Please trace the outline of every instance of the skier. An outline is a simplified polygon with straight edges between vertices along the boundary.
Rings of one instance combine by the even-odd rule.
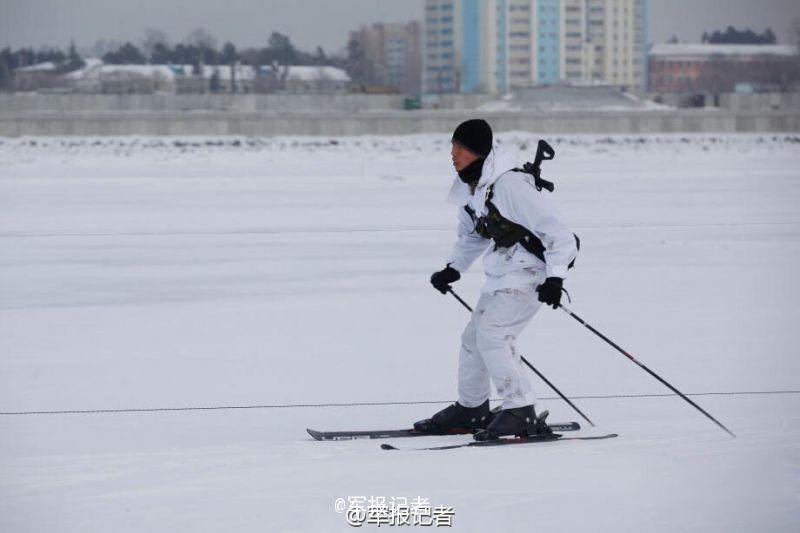
[[[452,161],[458,175],[448,195],[448,201],[459,206],[457,237],[444,269],[433,274],[430,280],[434,288],[445,294],[482,252],[486,279],[481,296],[462,335],[458,369],[458,402],[413,425],[417,431],[436,434],[471,431],[476,440],[488,440],[510,435],[531,436],[551,433],[542,416],[537,417],[535,409],[537,401],[515,345],[515,339],[530,321],[543,303],[557,308],[560,304],[563,281],[578,252],[577,238],[563,222],[548,193],[540,190],[539,177],[520,171],[513,156],[494,142],[491,127],[483,119],[472,119],[459,124],[452,137]],[[502,399],[502,410],[493,416],[489,405],[490,379]]]

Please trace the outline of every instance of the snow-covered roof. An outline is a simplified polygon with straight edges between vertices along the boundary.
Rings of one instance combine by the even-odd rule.
[[[99,58],[89,57],[91,58],[84,58],[84,69],[90,69],[104,64],[103,60]]]
[[[13,72],[24,72],[47,71],[53,71],[57,69],[57,65],[52,62],[44,62],[22,67],[16,68]]]
[[[350,78],[344,70],[336,67],[328,66],[290,66],[287,78],[288,80],[307,81],[316,81],[327,80],[334,81],[349,82]]]
[[[159,77],[170,80],[175,78],[175,72],[166,65],[111,65],[103,64],[98,70],[100,75],[117,74],[131,74],[146,77]]]
[[[287,81],[303,81],[307,82],[322,81],[329,81],[350,82],[350,77],[344,70],[337,67],[327,66],[303,66],[293,65],[288,67]],[[273,68],[270,66],[262,66],[262,72],[270,72]]]
[[[232,67],[229,65],[201,65],[203,78],[210,79],[213,75],[216,70],[222,80],[230,80],[231,78]],[[237,80],[253,80],[255,77],[255,71],[250,65],[240,65],[235,66],[235,76]],[[184,74],[191,75],[192,71],[192,65],[182,65]]]
[[[339,68],[327,66],[289,66],[287,80],[308,81],[316,81],[325,80],[349,82],[350,78],[345,71]],[[213,76],[214,72],[218,72],[221,79],[226,80],[231,79],[231,65],[201,65],[203,78],[209,79]],[[239,64],[235,68],[235,77],[239,80],[253,80],[256,76],[256,71],[252,66]],[[170,65],[171,69],[177,74],[191,75],[193,71],[193,65]],[[271,66],[262,66],[262,73],[271,71]]]
[[[78,80],[86,78],[93,71],[102,67],[103,63],[102,59],[96,58],[86,58],[84,61],[84,67],[70,72],[64,75],[64,78],[72,80]]]
[[[688,44],[680,43],[672,44],[665,43],[653,45],[649,52],[650,56],[695,56],[726,55],[730,56],[743,55],[751,56],[765,54],[771,55],[786,56],[796,55],[798,51],[797,47],[790,45],[761,45],[739,44],[714,44],[696,43]]]
[[[92,58],[85,61],[86,65],[81,69],[68,73],[64,77],[75,80],[95,78],[105,74],[120,73],[136,74],[145,77],[161,76],[167,79],[173,79],[181,75],[191,76],[193,72],[193,66],[188,64],[152,65],[140,65],[128,64],[120,65],[104,64],[100,59]],[[336,67],[326,66],[290,66],[287,77],[288,81],[328,81],[349,82],[350,78],[344,70]],[[217,72],[222,80],[231,80],[231,65],[201,65],[201,72],[204,78],[209,79]],[[256,75],[255,69],[248,65],[236,65],[235,70],[235,77],[238,81],[255,79]],[[264,65],[261,72],[268,72],[272,68]]]

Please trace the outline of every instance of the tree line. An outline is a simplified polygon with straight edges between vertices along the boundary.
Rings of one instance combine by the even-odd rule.
[[[702,43],[715,44],[775,44],[777,40],[775,35],[771,28],[767,28],[763,33],[757,33],[748,27],[742,30],[738,30],[732,26],[728,26],[725,31],[721,31],[717,30],[712,33],[704,32],[701,37]]]
[[[201,64],[212,65],[240,63],[255,66],[277,63],[283,65],[324,65],[341,66],[342,59],[335,57],[328,57],[320,46],[312,53],[297,49],[287,35],[275,31],[271,34],[265,47],[251,47],[240,50],[231,42],[225,42],[221,47],[217,47],[212,37],[194,32],[194,38],[173,46],[163,41],[138,46],[130,42],[126,42],[117,49],[102,55],[103,62],[110,64],[180,64],[197,65]]]
[[[0,88],[5,88],[10,84],[11,72],[18,68],[51,61],[55,66],[56,71],[65,73],[82,68],[86,64],[77,51],[75,44],[71,42],[67,52],[56,49],[45,49],[37,51],[30,47],[13,50],[9,47],[0,50]]]
[[[288,35],[273,31],[268,38],[266,46],[238,49],[231,41],[218,46],[215,38],[205,30],[196,28],[180,43],[172,45],[165,34],[157,30],[149,30],[144,39],[137,44],[127,41],[100,55],[105,64],[149,64],[160,65],[169,64],[192,65],[194,73],[198,72],[200,65],[231,65],[237,63],[258,67],[265,65],[290,65],[333,66],[345,69],[355,82],[365,82],[369,75],[368,61],[362,48],[355,42],[349,43],[346,57],[328,56],[320,45],[313,53],[296,48]],[[12,50],[9,46],[0,51],[0,89],[10,86],[11,72],[18,68],[48,61],[53,62],[58,72],[67,72],[81,68],[86,65],[72,42],[66,52],[56,49],[35,50],[29,47]]]

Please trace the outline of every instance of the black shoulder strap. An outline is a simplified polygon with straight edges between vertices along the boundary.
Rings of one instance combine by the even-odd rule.
[[[474,209],[469,205],[468,204],[463,206],[465,210],[469,215],[473,221],[473,222],[476,221],[476,213]]]

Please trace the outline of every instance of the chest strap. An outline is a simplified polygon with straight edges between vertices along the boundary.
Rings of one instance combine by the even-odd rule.
[[[485,203],[487,210],[486,215],[479,217],[471,206],[465,204],[464,209],[470,216],[475,225],[474,232],[482,237],[494,241],[494,249],[503,248],[509,248],[519,243],[524,249],[546,263],[545,254],[546,248],[540,239],[533,233],[523,226],[515,223],[505,218],[491,201],[493,191],[490,185]],[[580,238],[574,234],[577,249],[580,250]],[[567,267],[571,269],[574,265],[575,259],[573,259]]]

